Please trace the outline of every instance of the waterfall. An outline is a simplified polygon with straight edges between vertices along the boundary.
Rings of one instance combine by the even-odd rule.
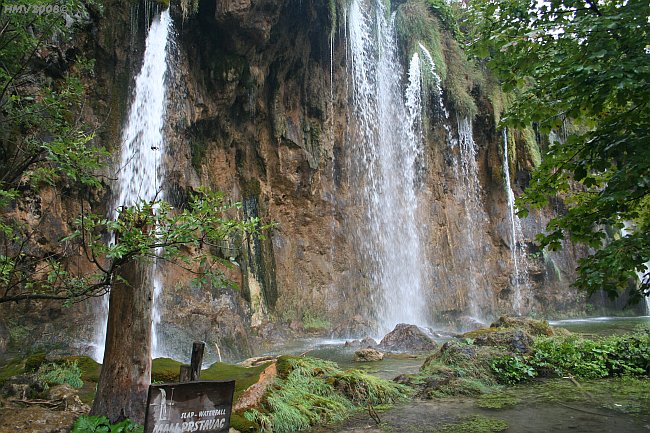
[[[420,67],[417,58],[411,62],[407,88],[403,89],[402,81],[405,75],[398,58],[394,19],[381,0],[353,0],[349,9],[348,23],[353,102],[350,115],[352,124],[348,138],[352,149],[353,166],[358,182],[358,200],[365,212],[357,224],[357,243],[365,264],[368,268],[369,289],[380,332],[390,331],[398,323],[409,323],[423,326],[427,325],[424,265],[426,261],[416,218],[418,210],[417,190],[418,184],[418,167],[422,160]]]
[[[117,218],[119,206],[132,206],[141,200],[149,201],[162,198],[164,141],[163,131],[167,100],[165,78],[167,67],[167,47],[172,25],[169,11],[165,10],[153,20],[147,38],[142,68],[135,81],[135,89],[126,124],[122,133],[122,142],[116,186],[119,193],[115,195],[113,206],[113,218]],[[158,356],[157,326],[160,321],[159,302],[162,286],[155,261],[151,268],[153,287],[152,339],[152,356]],[[104,295],[102,302],[102,308],[98,315],[100,321],[96,338],[95,360],[102,363],[108,313],[108,295]]]
[[[630,221],[623,221],[624,226],[621,230],[621,236],[626,237],[633,233],[636,228]],[[640,271],[636,273],[640,282],[644,281],[644,278],[650,278],[650,261],[645,263],[645,271]],[[650,316],[650,296],[645,297],[646,309],[646,314]]]
[[[466,117],[458,119],[458,140],[452,139],[449,144],[453,152],[457,155],[457,159],[453,161],[455,173],[458,180],[458,186],[455,192],[455,199],[463,204],[464,220],[461,232],[466,270],[464,277],[469,282],[467,295],[469,315],[476,320],[483,321],[491,314],[494,306],[489,287],[482,283],[482,265],[484,245],[480,235],[486,232],[485,223],[487,219],[481,199],[482,189],[479,180],[479,169],[477,161],[477,147],[473,137],[473,128],[472,121]]]
[[[503,145],[504,153],[503,166],[509,213],[511,237],[511,254],[513,265],[513,271],[511,281],[511,286],[513,289],[513,298],[512,305],[514,313],[518,315],[522,315],[522,305],[523,301],[522,294],[522,289],[528,288],[530,284],[525,259],[526,254],[521,223],[515,211],[515,198],[510,179],[509,156],[507,129],[505,127],[502,132],[503,138]]]

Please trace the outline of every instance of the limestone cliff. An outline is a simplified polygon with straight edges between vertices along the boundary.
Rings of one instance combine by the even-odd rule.
[[[166,128],[168,145],[166,194],[174,206],[182,207],[191,190],[202,185],[221,190],[244,205],[244,214],[278,223],[267,238],[225,245],[220,253],[238,264],[228,274],[240,288],[192,286],[188,276],[170,267],[164,268],[163,349],[176,356],[187,350],[188,341],[201,338],[230,358],[244,357],[260,347],[257,343],[271,337],[321,327],[338,335],[359,335],[373,330],[376,317],[370,271],[358,251],[358,226],[364,212],[354,193],[365,184],[350,162],[356,157],[348,145],[352,82],[346,21],[346,2],[311,0],[200,0],[197,11],[187,14],[172,0],[176,34],[169,84],[169,104]],[[450,137],[458,138],[467,125],[447,95],[442,103],[452,108],[446,118],[431,108],[440,104],[431,101],[424,136],[424,150],[418,199],[424,204],[418,217],[426,237],[423,258],[427,271],[427,310],[433,324],[462,326],[473,302],[478,304],[483,319],[513,311],[511,233],[503,166],[504,150],[502,137],[494,122],[498,110],[483,89],[467,85],[477,107],[471,130],[476,147],[476,196],[466,199],[467,180],[453,163],[459,152],[450,146]],[[107,3],[82,48],[96,57],[97,82],[89,115],[96,119],[102,141],[116,150],[134,76],[139,65],[152,5],[116,0]],[[585,298],[570,288],[577,259],[586,252],[569,244],[561,253],[543,254],[534,250],[533,237],[560,207],[535,214],[522,221],[523,243],[529,253],[525,265],[531,281],[524,291],[523,313],[555,316],[584,310]],[[35,344],[53,344],[75,335],[78,347],[92,340],[94,322],[90,304],[78,307],[71,322],[55,306]],[[530,150],[518,135],[512,182],[517,194],[525,187],[531,167]],[[42,314],[42,310],[24,306],[9,309],[12,317]],[[39,329],[35,319],[28,324],[30,330]],[[401,53],[406,64],[407,51]]]

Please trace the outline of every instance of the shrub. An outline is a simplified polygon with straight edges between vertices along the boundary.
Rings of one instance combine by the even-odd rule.
[[[512,356],[505,356],[494,359],[491,364],[491,370],[497,375],[499,382],[510,384],[515,384],[527,379],[529,379],[537,376],[538,374],[534,367],[529,364],[526,359],[518,355]]]
[[[49,363],[41,365],[37,372],[37,376],[39,381],[47,385],[59,385],[66,384],[76,388],[80,388],[83,386],[83,382],[81,378],[81,370],[76,362],[66,362],[62,363]]]
[[[93,416],[83,415],[76,419],[71,429],[71,433],[144,433],[144,427],[128,419],[127,419],[115,424],[110,424],[108,418],[101,416]]]
[[[535,341],[532,355],[526,356],[515,355],[499,357],[492,362],[491,367],[500,382],[505,383],[516,383],[533,377],[555,375],[559,376],[570,375],[587,379],[592,379],[626,375],[648,375],[650,371],[650,334],[642,332],[620,336],[613,336],[596,340],[592,340],[577,336],[564,336],[542,337]]]

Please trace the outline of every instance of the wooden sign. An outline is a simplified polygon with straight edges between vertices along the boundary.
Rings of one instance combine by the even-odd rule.
[[[193,432],[216,433],[227,433],[229,429],[235,382],[231,381],[224,382],[216,381],[200,381],[187,383],[152,385],[149,388],[144,429],[144,433],[184,433]]]

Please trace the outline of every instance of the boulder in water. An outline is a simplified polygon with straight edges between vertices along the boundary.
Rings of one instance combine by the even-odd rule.
[[[373,338],[369,337],[366,337],[361,340],[356,340],[346,341],[344,346],[347,347],[355,347],[372,348],[377,347],[377,343]]]
[[[516,353],[528,353],[532,351],[533,337],[522,329],[514,329],[495,332],[488,332],[476,337],[474,340],[474,344],[478,346],[496,346],[509,348],[511,350]]]
[[[380,361],[384,358],[384,354],[376,349],[370,348],[365,348],[356,351],[354,355],[354,362],[367,362]]]
[[[404,324],[398,324],[395,329],[386,335],[380,343],[379,348],[387,351],[410,352],[422,352],[434,350],[437,346],[436,342],[432,339],[418,327],[414,325]]]
[[[549,325],[547,321],[530,319],[529,318],[505,316],[502,316],[489,326],[492,328],[520,329],[533,336],[550,336],[554,335],[554,329]]]

